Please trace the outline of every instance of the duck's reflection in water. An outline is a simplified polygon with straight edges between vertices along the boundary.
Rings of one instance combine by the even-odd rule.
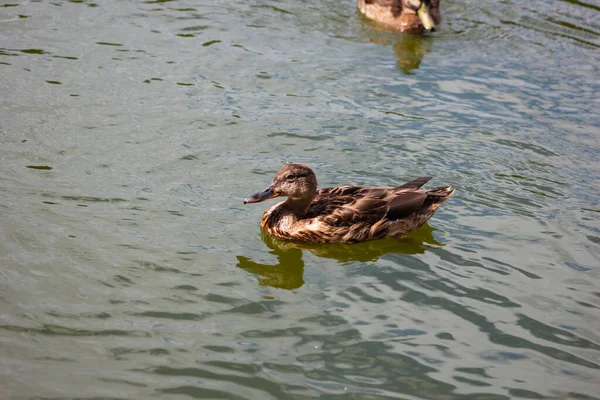
[[[417,70],[420,66],[422,60],[425,55],[431,51],[433,43],[431,38],[410,34],[402,34],[393,47],[397,63],[397,68],[401,70],[404,74],[409,75],[413,74],[412,70]]]
[[[238,267],[259,276],[259,285],[291,290],[301,287],[304,283],[303,277],[305,265],[302,257],[304,249],[319,257],[335,259],[339,262],[359,261],[366,262],[375,261],[380,257],[388,253],[411,254],[422,254],[429,248],[444,245],[433,238],[434,229],[425,223],[421,228],[402,238],[398,239],[391,238],[354,244],[315,244],[291,242],[277,239],[263,232],[262,237],[265,244],[271,249],[270,254],[276,255],[278,263],[274,264],[264,264],[255,262],[245,256],[237,256]]]
[[[425,55],[431,52],[435,38],[427,34],[401,33],[380,27],[371,23],[366,23],[364,27],[364,32],[367,37],[369,42],[387,46],[393,45],[394,54],[397,61],[397,68],[407,75],[412,75],[418,70]]]

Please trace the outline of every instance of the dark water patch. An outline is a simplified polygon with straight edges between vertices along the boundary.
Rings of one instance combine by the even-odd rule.
[[[239,282],[231,281],[229,282],[220,282],[215,284],[222,287],[232,287],[239,286],[240,284]]]
[[[591,271],[592,269],[593,268],[586,267],[576,262],[572,261],[565,261],[565,264],[569,267],[573,269],[578,271],[583,272]]]
[[[186,31],[191,31],[193,32],[198,31],[202,31],[213,28],[212,26],[204,25],[200,25],[198,26],[192,26],[183,28],[182,30],[188,32]]]
[[[210,41],[205,42],[201,45],[204,47],[208,47],[212,45],[217,43],[221,43],[221,40],[212,40]]]
[[[263,8],[270,9],[277,12],[290,15],[292,15],[294,14],[286,10],[275,6],[267,5],[253,5],[250,7],[255,8]]]
[[[59,195],[55,195],[48,193],[43,193],[42,195],[43,197],[58,198],[63,200],[72,201],[83,203],[116,203],[127,202],[128,200],[120,198],[106,198],[90,196],[75,196]]]
[[[281,337],[279,338],[288,337],[295,337],[302,336],[301,333],[307,329],[299,327],[294,328],[281,329],[263,330],[253,330],[242,332],[241,335],[242,337],[260,339],[268,338],[272,338]]]
[[[558,156],[558,154],[541,146],[530,143],[515,140],[503,139],[495,139],[494,142],[504,146],[515,148],[520,150],[524,150],[531,151],[541,156],[547,157]]]
[[[587,239],[596,244],[600,244],[600,237],[597,236],[587,235]]]
[[[190,38],[195,37],[195,35],[193,34],[177,34],[175,35],[179,37]]]
[[[521,389],[516,389],[512,388],[508,390],[510,395],[518,398],[531,399],[546,399],[549,397],[529,390]]]
[[[493,378],[487,374],[485,369],[483,368],[477,368],[463,367],[459,367],[454,370],[457,372],[461,372],[482,377],[485,378]]]
[[[236,371],[242,373],[251,375],[259,373],[261,369],[259,366],[252,364],[238,363],[234,362],[220,361],[207,361],[202,363],[202,365],[207,366],[218,368],[225,370]]]
[[[352,287],[345,292],[341,293],[341,297],[345,297],[351,301],[356,302],[360,302],[364,301],[369,303],[380,304],[385,303],[385,299],[375,297],[368,294],[359,288],[357,287]],[[358,298],[354,298],[348,294],[355,294]]]
[[[542,277],[540,276],[525,270],[521,268],[516,267],[495,259],[490,257],[482,257],[483,260],[486,260],[499,265],[519,272],[529,278],[534,279],[542,279]]]
[[[64,56],[54,55],[51,57],[56,58],[72,60],[77,60],[80,58],[71,56]]]
[[[57,81],[46,80],[46,82],[50,84],[61,85],[62,83],[63,82]]]
[[[249,52],[251,51],[247,49],[247,48],[240,44],[231,44],[230,46],[232,47],[244,49],[242,50]]]
[[[255,389],[268,394],[277,399],[285,398],[286,394],[281,389],[279,385],[268,379],[258,376],[253,373],[249,376],[245,376],[237,374],[221,374],[217,372],[197,367],[179,368],[160,366],[147,371],[156,375],[162,375],[176,377],[191,377],[216,381],[238,384],[245,387]]]
[[[288,97],[306,98],[314,98],[317,96],[309,95],[299,95],[290,93],[286,93],[285,96]]]
[[[104,378],[101,377],[97,378],[99,381],[111,384],[123,384],[135,387],[148,387],[148,385],[143,383],[130,381],[130,380],[121,379],[113,378]]]
[[[124,276],[120,275],[115,275],[113,278],[116,282],[122,284],[126,286],[129,286],[133,284],[134,282],[130,279]]]
[[[322,134],[324,135],[313,135],[297,134],[289,132],[274,132],[267,135],[267,137],[282,137],[291,138],[306,139],[314,141],[322,141],[331,140],[333,137],[330,135]]]
[[[23,49],[18,51],[28,54],[47,54],[47,52],[41,49]]]
[[[198,289],[197,287],[190,285],[181,285],[171,288],[176,290],[193,291],[197,291]]]
[[[182,271],[178,269],[174,268],[166,267],[156,263],[148,261],[141,260],[137,260],[133,262],[146,270],[151,270],[156,272],[177,273],[182,273]]]
[[[580,400],[599,400],[600,398],[600,397],[592,396],[586,394],[574,392],[566,392],[565,395],[570,396],[567,398],[571,399]]]
[[[264,79],[271,79],[272,77],[268,72],[260,71],[256,76],[257,78]]]
[[[42,165],[29,165],[25,167],[27,168],[39,170],[52,170],[53,168],[53,167]]]
[[[459,298],[464,297],[483,302],[507,308],[518,308],[522,306],[503,296],[486,289],[480,288],[473,289],[459,285],[447,278],[437,277],[435,273],[429,272],[434,277],[426,277],[411,271],[396,271],[392,273],[379,273],[378,279],[385,285],[398,285],[398,289],[407,290],[401,282],[408,281],[418,284],[418,286],[428,290],[439,291],[450,295],[454,298]],[[434,250],[440,255],[441,259],[450,262],[454,265],[461,265],[467,267],[471,266],[478,267],[483,267],[483,265],[477,262],[467,260],[456,254],[448,252],[443,249]],[[428,269],[425,265],[418,261],[411,264]],[[456,274],[454,269],[451,273]]]
[[[64,357],[51,357],[45,356],[47,357],[42,357],[38,359],[43,360],[62,362],[66,362],[68,363],[77,362],[77,360],[72,359]]]
[[[105,312],[97,313],[85,313],[71,314],[61,313],[54,311],[50,311],[45,314],[52,316],[61,318],[76,319],[85,319],[89,318],[96,319],[107,319],[112,318],[110,314]]]
[[[393,111],[379,111],[382,113],[386,115],[395,115],[399,116],[403,118],[417,120],[427,120],[426,118],[408,115]]]
[[[600,209],[595,209],[582,207],[581,209],[584,211],[587,211],[596,213],[600,213]]]
[[[514,348],[519,348],[530,349],[555,359],[560,360],[593,369],[600,369],[600,365],[559,349],[547,346],[540,345],[523,338],[520,338],[513,335],[502,332],[495,329],[489,333],[489,338],[491,342]]]
[[[600,307],[596,306],[586,302],[580,301],[576,301],[576,303],[580,305],[585,307],[590,308],[600,309]]]
[[[56,397],[34,396],[28,399],[31,400],[127,400],[127,398],[123,397],[104,396],[100,397],[96,396],[91,396],[83,398],[79,396],[77,397],[66,396]],[[56,6],[57,4],[53,3],[49,3]],[[57,6],[61,6],[61,4]]]
[[[12,52],[12,51],[16,51],[14,50],[7,49],[3,48],[0,48],[0,56],[19,56],[20,54]]]
[[[455,340],[454,336],[451,333],[447,332],[443,332],[436,334],[436,337],[443,340]]]
[[[69,3],[80,4],[85,4],[89,6],[90,7],[98,7],[98,4],[91,2],[90,2],[87,0],[68,0]]]
[[[600,6],[596,6],[596,5],[581,1],[577,0],[559,0],[562,2],[568,3],[579,6],[592,9],[596,11],[600,12]]]
[[[15,332],[28,333],[52,336],[109,336],[132,337],[150,337],[149,333],[141,331],[137,331],[111,330],[112,329],[104,330],[90,330],[69,328],[62,326],[45,324],[43,327],[37,328],[25,327],[13,325],[0,325],[0,329]]]
[[[277,315],[272,314],[276,309],[279,302],[275,301],[263,301],[259,302],[251,302],[234,307],[224,312],[228,313],[252,315],[265,314],[271,314],[271,318],[277,318]]]
[[[234,353],[237,351],[231,347],[225,346],[210,345],[206,345],[202,347],[204,348],[204,349],[218,353]]]
[[[343,326],[347,324],[347,321],[343,317],[331,314],[325,314],[323,315],[316,315],[311,317],[307,317],[300,320],[300,322],[320,325],[324,327]]]
[[[202,314],[188,313],[177,313],[158,311],[145,311],[147,312],[132,313],[128,313],[129,315],[142,317],[163,319],[176,320],[201,321],[211,315],[207,313]]]
[[[563,27],[564,27],[582,32],[583,32],[597,36],[600,36],[600,33],[585,28],[563,20],[559,20],[553,17],[547,17],[546,20],[547,21],[554,23]]]
[[[410,395],[420,398],[433,399],[443,397],[449,399],[509,399],[505,396],[481,393],[471,395],[457,394],[452,394],[455,386],[428,376],[435,373],[435,368],[422,364],[409,356],[389,351],[389,346],[378,342],[369,342],[363,341],[356,344],[342,345],[338,351],[314,353],[297,359],[305,365],[304,375],[316,386],[325,391],[340,389],[342,393],[371,393],[376,394],[382,392]],[[367,377],[373,384],[369,384],[364,381],[362,386],[356,387],[353,381],[349,376]],[[314,368],[311,364],[324,366],[319,368]]]
[[[404,338],[424,335],[426,332],[416,329],[388,329],[383,332],[377,333],[369,337],[374,340],[378,340],[394,338]]]
[[[240,299],[237,299],[233,297],[230,297],[212,293],[207,294],[209,295],[204,296],[204,300],[217,303],[229,304],[231,305],[243,303]]]
[[[155,357],[162,357],[167,356],[171,354],[168,350],[161,348],[137,349],[131,348],[119,347],[110,349],[111,353],[115,359],[120,360],[127,359],[126,356],[131,355],[149,355]]]
[[[171,215],[182,217],[184,217],[186,216],[179,211],[175,210],[167,210],[167,214],[168,213]]]
[[[234,394],[229,391],[225,391],[197,386],[187,385],[168,388],[156,389],[156,392],[171,395],[184,395],[192,398],[201,399],[217,399],[246,400],[249,398],[239,396]]]
[[[453,380],[454,379],[458,382],[464,383],[472,386],[481,387],[491,386],[491,384],[489,383],[476,380],[467,378],[460,376],[453,376]]]
[[[107,46],[112,46],[119,47],[123,46],[123,44],[107,42],[96,42],[96,44]]]

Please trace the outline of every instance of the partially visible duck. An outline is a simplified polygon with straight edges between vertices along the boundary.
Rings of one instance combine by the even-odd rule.
[[[286,196],[287,200],[271,207],[262,214],[261,226],[264,231],[277,238],[304,242],[343,243],[352,243],[388,237],[400,237],[420,227],[432,216],[439,206],[455,192],[449,185],[429,190],[421,190],[420,187],[430,180],[430,177],[422,177],[395,188],[368,188],[353,186],[317,189],[317,180],[314,173],[308,166],[300,164],[291,164],[281,168],[269,186],[263,191],[255,194],[244,200],[244,204],[261,202],[275,197]]]
[[[424,30],[433,31],[437,25],[441,23],[441,16],[439,6],[439,0],[358,0],[358,9],[368,18],[403,32],[423,32]]]

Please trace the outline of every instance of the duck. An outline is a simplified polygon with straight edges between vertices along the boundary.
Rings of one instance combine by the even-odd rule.
[[[426,30],[431,31],[435,30],[437,25],[441,24],[441,17],[439,5],[440,0],[358,0],[358,9],[366,18],[371,19],[389,27],[404,32],[420,33]]]
[[[354,243],[391,237],[401,237],[417,229],[427,222],[442,203],[449,199],[454,193],[454,188],[447,186],[427,190],[419,189],[432,178],[421,177],[397,187],[363,187],[350,185],[337,187],[318,189],[316,176],[311,168],[303,164],[288,164],[279,170],[270,184],[265,189],[246,198],[244,204],[257,203],[278,197],[287,197],[287,199],[267,209],[263,214],[261,220],[261,227],[263,231],[279,239],[313,243]]]

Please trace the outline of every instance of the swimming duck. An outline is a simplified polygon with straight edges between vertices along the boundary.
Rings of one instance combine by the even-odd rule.
[[[421,177],[395,188],[368,188],[353,186],[317,189],[317,180],[314,173],[308,166],[301,164],[291,164],[281,168],[269,186],[261,192],[256,193],[244,200],[244,204],[261,202],[275,197],[286,196],[287,200],[271,207],[264,212],[261,221],[261,228],[276,238],[306,242],[336,243],[351,243],[383,238],[402,236],[422,226],[434,213],[440,205],[455,192],[449,185],[429,190],[419,189],[432,177]]]
[[[441,18],[439,6],[439,0],[358,0],[358,9],[368,18],[403,32],[423,32],[424,30],[433,31],[437,25],[441,22]]]

